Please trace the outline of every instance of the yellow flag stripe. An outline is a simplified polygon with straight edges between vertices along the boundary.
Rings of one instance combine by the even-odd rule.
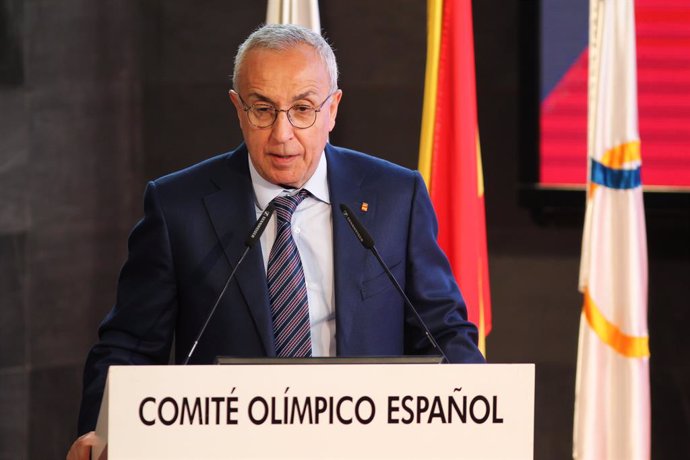
[[[601,340],[617,352],[622,355],[629,358],[641,358],[650,356],[648,337],[640,337],[628,335],[624,333],[615,325],[607,320],[596,305],[594,301],[591,297],[588,290],[585,290],[584,297],[584,314],[590,326]]]
[[[481,352],[485,358],[487,357],[486,350],[486,329],[484,313],[483,279],[482,276],[483,273],[481,261],[480,262],[478,258],[477,270],[478,268],[479,296],[479,308],[478,347]]]
[[[434,136],[436,101],[438,86],[439,63],[441,36],[443,0],[428,0],[427,5],[427,53],[422,121],[420,141],[419,170],[426,183],[428,189],[431,189],[431,170]]]

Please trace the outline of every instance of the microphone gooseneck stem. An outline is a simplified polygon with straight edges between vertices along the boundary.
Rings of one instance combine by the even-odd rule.
[[[388,277],[404,300],[408,308],[413,312],[431,344],[442,356],[442,362],[450,362],[445,353],[434,338],[418,311],[411,302],[401,287],[385,262],[384,262],[375,246],[374,240],[363,225],[352,212],[348,206],[344,204],[340,204],[341,211],[349,226],[364,248],[371,251],[385,271]]]
[[[273,203],[270,203],[261,214],[254,224],[245,242],[246,247],[241,256],[235,265],[230,274],[227,278],[224,286],[217,298],[214,304],[194,342],[183,364],[187,365],[207,327],[219,304],[241,264],[250,250],[259,240],[275,210]]]
[[[394,285],[399,293],[400,293],[409,309],[414,313],[418,321],[423,327],[426,336],[432,345],[442,356],[443,362],[450,363],[448,358],[431,333],[415,307],[413,305],[405,293],[388,267],[382,259],[374,244],[371,248],[372,252],[384,269],[388,277]]]
[[[251,248],[250,246],[247,246],[243,252],[240,258],[233,269],[218,297],[197,337],[196,338],[190,351],[183,364],[183,365],[187,365],[201,337],[205,331],[220,302],[223,297],[233,278],[237,270]]]

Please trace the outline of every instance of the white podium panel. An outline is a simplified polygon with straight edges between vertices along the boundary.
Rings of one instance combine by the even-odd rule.
[[[533,459],[534,365],[334,364],[319,365],[137,366],[114,366],[110,368],[97,429],[101,444],[92,454],[98,459],[106,442],[108,460],[157,459],[528,459]]]

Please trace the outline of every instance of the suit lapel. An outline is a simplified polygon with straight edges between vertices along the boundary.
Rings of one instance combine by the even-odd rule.
[[[376,213],[376,194],[365,182],[366,172],[354,166],[353,162],[347,160],[337,148],[327,143],[326,154],[328,165],[328,174],[329,190],[332,208],[334,259],[334,283],[336,311],[336,330],[337,352],[339,356],[348,356],[353,343],[357,341],[358,326],[354,321],[356,309],[361,305],[361,281],[369,253],[358,241],[341,213],[340,204],[346,204],[354,213],[364,226],[370,229]],[[363,202],[367,204],[368,208],[365,213],[362,209]]]
[[[205,197],[204,202],[213,226],[232,270],[246,248],[244,242],[248,233],[256,218],[253,190],[248,168],[248,158],[246,147],[242,145],[228,157],[225,167],[220,169],[213,178],[213,182],[218,186],[219,190]],[[275,356],[270,310],[265,273],[260,245],[256,245],[247,255],[236,275],[235,279],[246,302],[267,355]]]

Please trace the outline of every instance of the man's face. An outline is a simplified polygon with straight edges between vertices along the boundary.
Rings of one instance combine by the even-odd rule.
[[[269,182],[299,188],[310,178],[316,169],[330,131],[334,128],[338,105],[342,94],[339,89],[323,106],[317,116],[314,125],[306,129],[295,128],[290,123],[285,112],[279,112],[274,124],[267,128],[257,128],[251,124],[237,93],[231,90],[230,95],[236,108],[244,138],[252,163],[261,176]],[[248,107],[257,103],[268,103],[279,109],[287,109],[297,104],[306,104],[317,108],[330,93],[330,81],[326,67],[314,49],[307,45],[301,45],[285,51],[257,49],[248,52],[242,65],[237,90]]]

